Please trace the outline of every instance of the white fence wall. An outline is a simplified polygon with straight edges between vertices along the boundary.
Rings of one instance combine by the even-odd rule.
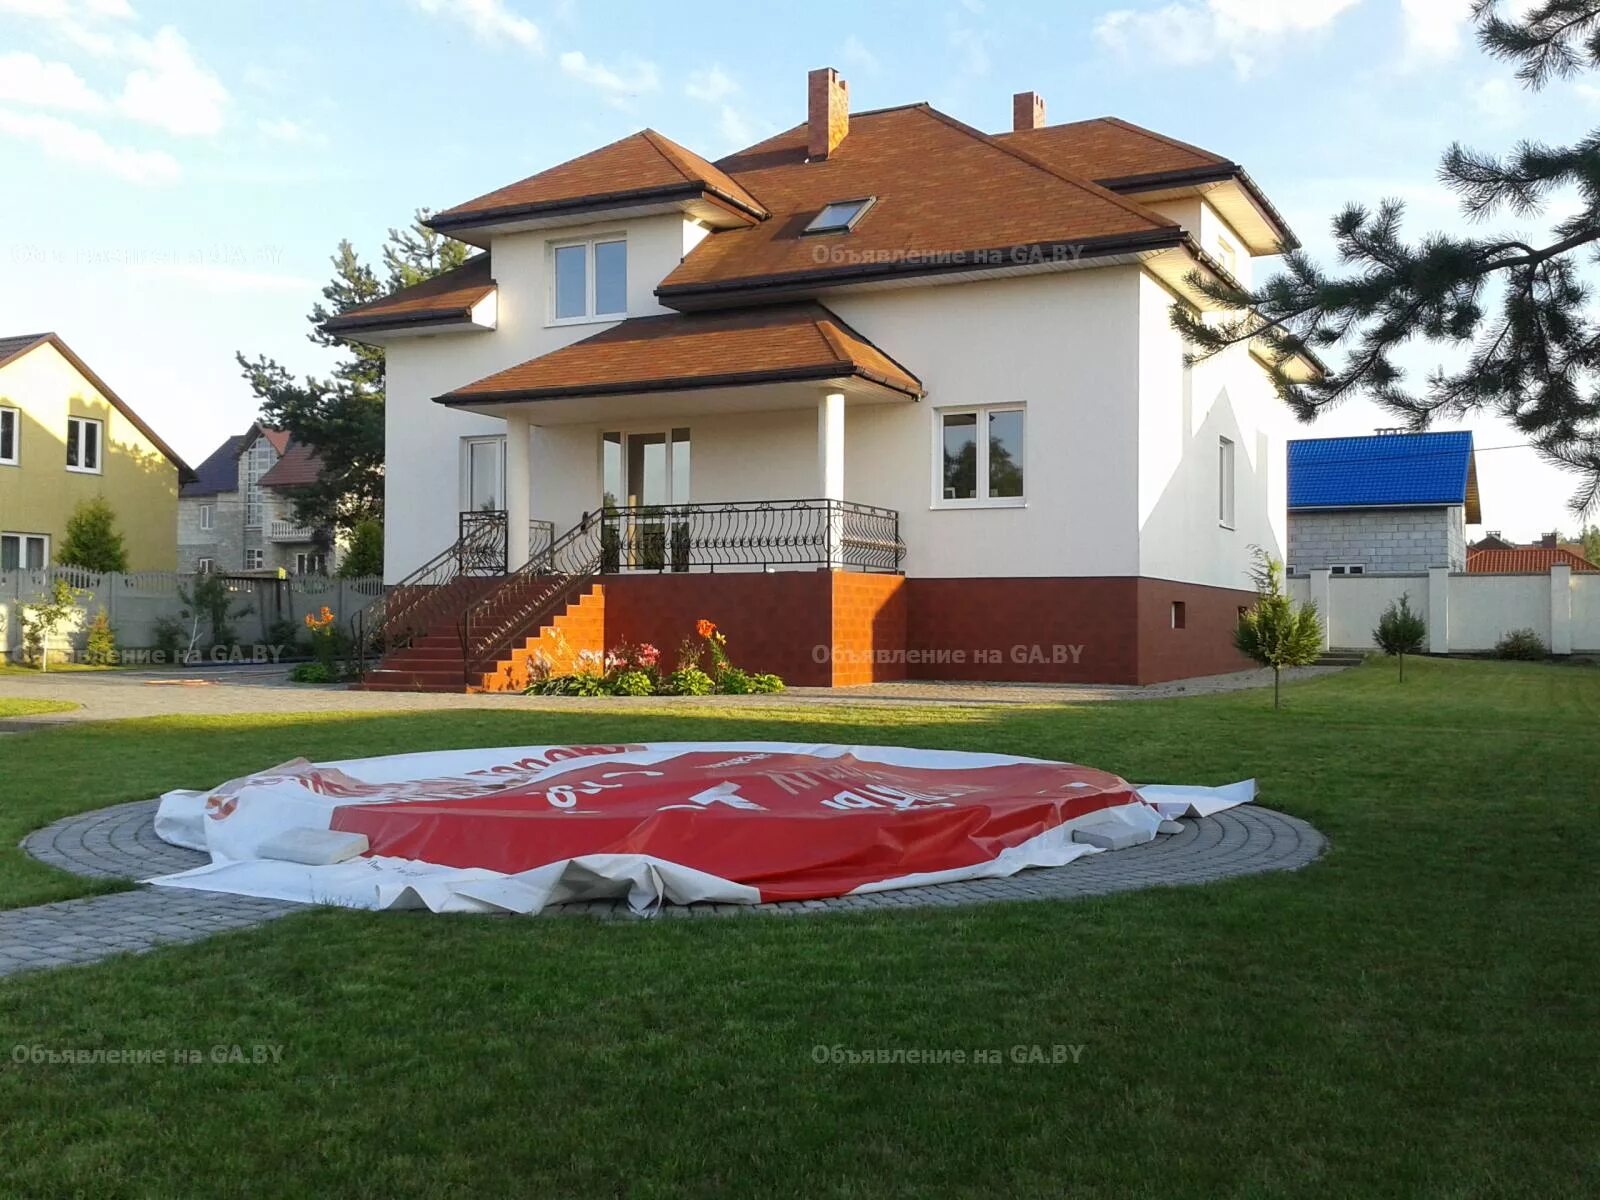
[[[1329,648],[1371,650],[1374,646],[1372,634],[1385,607],[1406,593],[1412,608],[1427,620],[1430,653],[1492,651],[1501,637],[1513,630],[1532,629],[1554,654],[1600,653],[1600,573],[1575,573],[1566,567],[1556,567],[1548,574],[1452,573],[1440,568],[1425,574],[1375,574],[1336,577],[1323,570],[1290,578],[1288,591],[1297,601],[1316,600],[1323,616],[1326,643]]]
[[[82,631],[101,608],[105,608],[120,650],[153,648],[155,623],[163,617],[179,618],[183,607],[178,591],[191,585],[195,576],[170,572],[152,572],[99,574],[75,568],[58,567],[41,570],[0,572],[0,660],[21,658],[22,631],[19,608],[45,599],[59,578],[79,590],[77,615],[62,626],[62,636],[52,640],[51,649],[82,648]],[[248,606],[252,611],[233,620],[235,635],[241,644],[270,644],[269,631],[279,618],[289,620],[304,638],[303,618],[328,606],[344,628],[353,632],[356,615],[383,594],[382,581],[376,577],[350,579],[298,576],[280,579],[224,577],[235,599],[234,608]]]

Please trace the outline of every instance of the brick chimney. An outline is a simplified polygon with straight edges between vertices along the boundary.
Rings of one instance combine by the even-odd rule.
[[[1014,131],[1022,131],[1042,128],[1046,125],[1045,102],[1041,95],[1031,90],[1014,94],[1013,101],[1013,123]]]
[[[1540,545],[1543,548],[1556,548],[1559,543],[1559,531],[1542,534]]]
[[[834,68],[818,68],[808,74],[808,155],[812,160],[825,160],[848,134],[849,119],[848,86]]]

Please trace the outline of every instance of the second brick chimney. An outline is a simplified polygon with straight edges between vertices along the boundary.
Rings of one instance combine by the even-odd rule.
[[[1014,131],[1022,131],[1042,128],[1046,125],[1045,110],[1045,101],[1041,95],[1031,90],[1014,94],[1013,101],[1013,113]]]
[[[847,136],[849,122],[848,86],[834,68],[818,68],[808,74],[808,156],[812,159],[826,159]]]

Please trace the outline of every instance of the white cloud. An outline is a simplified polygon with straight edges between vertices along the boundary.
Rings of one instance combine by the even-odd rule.
[[[760,140],[761,134],[756,125],[731,106],[722,105],[719,117],[719,131],[730,148],[741,149]]]
[[[313,146],[323,146],[327,144],[327,138],[319,132],[289,118],[262,118],[257,120],[257,129],[264,136],[271,140],[289,144]]]
[[[620,70],[589,60],[581,51],[568,51],[560,54],[559,63],[565,73],[606,93],[614,100],[644,92],[654,91],[659,85],[659,72],[653,64],[637,60]]]
[[[223,128],[229,93],[215,74],[194,59],[187,42],[176,29],[170,26],[160,29],[153,39],[129,39],[125,53],[140,64],[128,75],[118,105],[125,114],[180,136],[211,135]]]
[[[1462,48],[1464,32],[1470,20],[1473,0],[1401,0],[1405,39],[1405,61],[1409,66],[1444,60],[1454,56]]]
[[[17,103],[35,107],[54,108],[80,112],[96,112],[106,108],[106,101],[90,87],[69,64],[57,61],[44,61],[29,52],[0,53],[0,101]]]
[[[965,22],[958,14],[951,12],[946,15],[946,33],[948,46],[957,53],[960,67],[965,74],[976,77],[987,76],[992,66],[991,44],[993,39],[991,33]],[[975,7],[970,3],[963,3],[969,14],[981,13],[981,7]]]
[[[1495,77],[1485,81],[1472,92],[1472,102],[1479,115],[1492,127],[1504,129],[1517,123],[1525,111],[1525,97],[1517,87],[1503,78]]]
[[[0,109],[0,133],[34,143],[48,156],[94,169],[133,183],[153,185],[173,183],[180,174],[178,163],[168,153],[114,146],[98,133],[58,117]]]
[[[534,52],[543,52],[544,36],[534,23],[511,9],[501,0],[412,0],[418,9],[431,15],[447,17],[463,24],[480,40],[491,45],[499,45],[508,41]]]
[[[713,66],[708,69],[692,72],[685,87],[685,93],[692,98],[708,102],[717,102],[739,91],[739,85],[719,66]]]
[[[1187,66],[1228,58],[1242,78],[1254,70],[1258,56],[1276,42],[1324,28],[1361,0],[1179,0],[1157,9],[1119,9],[1104,15],[1096,25],[1095,37],[1112,51],[1131,56],[1151,56],[1164,63]]]
[[[839,52],[841,60],[848,66],[870,72],[877,72],[880,68],[880,63],[876,55],[855,35],[851,33],[842,45]]]

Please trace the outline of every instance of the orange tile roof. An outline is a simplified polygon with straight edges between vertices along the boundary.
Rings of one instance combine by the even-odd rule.
[[[483,253],[469,259],[457,268],[336,316],[324,323],[324,328],[332,333],[350,332],[467,320],[474,305],[495,290],[489,254]]]
[[[673,193],[707,193],[758,219],[767,212],[747,190],[718,167],[653,130],[646,129],[521,180],[435,214],[427,223],[441,231],[553,210],[593,206],[625,199],[646,199]]]
[[[437,398],[441,404],[457,404],[651,392],[808,379],[860,378],[917,398],[924,392],[915,376],[821,305],[806,303],[727,312],[631,318],[590,337],[468,385]]]
[[[1101,181],[1206,168],[1235,168],[1235,164],[1206,150],[1111,116],[998,135],[1001,141],[1024,148],[1056,168]]]
[[[1467,559],[1467,571],[1473,573],[1521,573],[1528,572],[1547,573],[1552,566],[1567,565],[1575,572],[1597,572],[1600,568],[1567,549],[1558,547],[1519,547],[1511,549],[1483,549],[1470,552]]]
[[[1055,168],[1024,149],[984,134],[922,103],[852,115],[848,137],[823,161],[807,161],[807,126],[799,125],[717,163],[761,200],[773,215],[759,225],[717,232],[704,239],[662,283],[657,294],[674,306],[698,293],[911,271],[964,269],[1015,262],[1010,251],[1019,247],[1096,248],[1179,245],[1185,237],[1176,222],[1071,172]],[[826,203],[868,196],[877,200],[847,235],[806,235],[801,231]]]

